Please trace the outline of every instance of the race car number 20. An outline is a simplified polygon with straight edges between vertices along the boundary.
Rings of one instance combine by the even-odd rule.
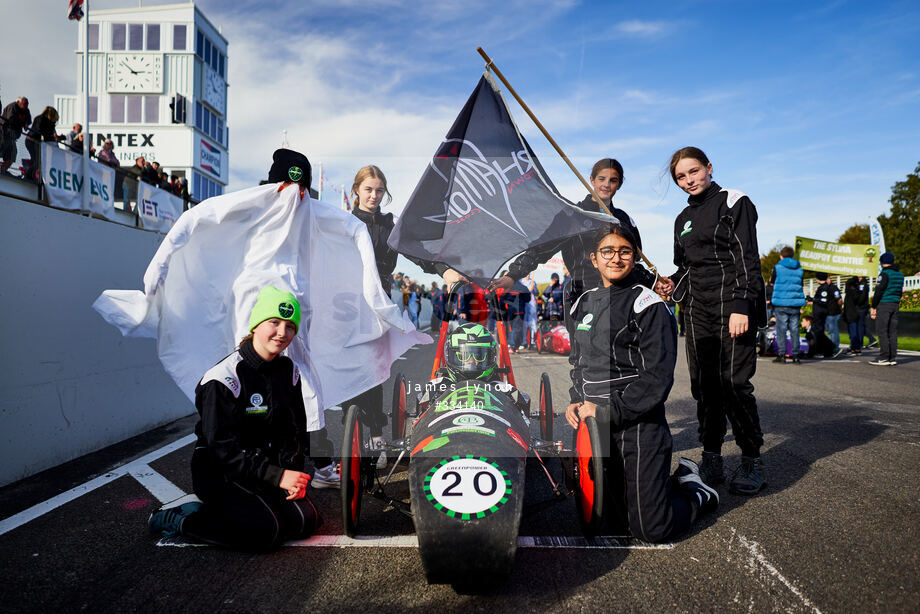
[[[511,483],[506,472],[501,469],[498,464],[483,457],[468,456],[445,459],[433,467],[428,473],[423,487],[427,498],[436,508],[449,516],[465,520],[473,518],[481,518],[496,511],[507,502],[511,492]]]

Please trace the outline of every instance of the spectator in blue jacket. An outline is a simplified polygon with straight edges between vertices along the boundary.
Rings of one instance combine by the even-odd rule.
[[[794,250],[789,246],[784,246],[780,252],[781,260],[775,265],[771,276],[770,283],[773,287],[772,300],[774,315],[776,319],[775,329],[777,345],[777,356],[773,361],[779,363],[785,363],[788,347],[786,342],[788,334],[791,339],[791,355],[793,364],[800,364],[799,353],[800,349],[799,320],[801,309],[806,303],[803,287],[803,270],[798,260],[794,258]]]

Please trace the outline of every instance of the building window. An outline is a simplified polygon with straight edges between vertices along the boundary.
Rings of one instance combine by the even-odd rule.
[[[126,25],[122,24],[112,23],[112,50],[126,50]]]
[[[98,96],[89,96],[88,117],[89,123],[98,123]]]
[[[110,112],[110,123],[125,123],[125,102],[126,96],[122,95],[110,95],[110,101],[111,105]]]
[[[99,50],[99,23],[90,23],[88,27],[88,48],[91,50]]]
[[[192,195],[196,200],[201,201],[211,197],[223,194],[224,187],[220,184],[197,172],[193,172],[193,190]]]
[[[128,123],[142,123],[142,116],[143,96],[127,96],[127,109],[126,118]]]
[[[187,26],[183,24],[182,25],[176,24],[173,29],[173,50],[182,51],[186,50],[187,46],[186,36],[187,38]]]
[[[218,72],[222,78],[226,78],[225,75],[225,57],[222,53],[219,56],[219,68]]]
[[[223,124],[223,120],[200,103],[196,101],[195,127],[210,138],[221,144],[225,145]]]
[[[144,32],[143,24],[128,24],[128,50],[143,50],[143,30]]]
[[[149,50],[156,51],[160,50],[160,24],[146,24],[146,49]]]
[[[203,34],[200,30],[196,30],[196,44],[195,51],[197,56],[201,57],[203,56],[204,40]]]
[[[144,119],[144,123],[159,123],[159,96],[144,96],[144,103],[145,108]]]
[[[110,117],[110,123],[159,123],[159,96],[138,96],[110,95],[111,106]],[[91,110],[94,104],[91,98]]]

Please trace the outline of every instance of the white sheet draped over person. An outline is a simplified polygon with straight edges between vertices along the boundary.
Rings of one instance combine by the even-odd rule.
[[[159,357],[166,371],[191,400],[201,375],[233,349],[248,330],[248,317],[260,289],[269,284],[292,291],[303,306],[301,328],[286,353],[301,370],[308,431],[324,427],[323,410],[388,380],[392,363],[413,345],[431,343],[430,337],[415,330],[407,314],[401,313],[380,288],[372,244],[364,223],[337,207],[301,195],[300,185],[269,184],[209,199],[181,216],[162,243],[144,275],[144,291],[105,290],[92,306],[126,336],[156,337]]]

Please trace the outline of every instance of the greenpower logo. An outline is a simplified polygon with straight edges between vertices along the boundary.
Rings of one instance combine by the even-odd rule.
[[[278,305],[278,312],[280,316],[284,319],[289,319],[294,313],[294,306],[287,302],[283,302]]]
[[[294,182],[298,182],[303,176],[303,172],[301,168],[297,166],[293,166],[289,168],[288,173],[289,178]]]
[[[682,231],[679,236],[682,237],[687,234],[691,232],[692,230],[691,223],[692,225],[692,220],[688,220],[685,224]]]

